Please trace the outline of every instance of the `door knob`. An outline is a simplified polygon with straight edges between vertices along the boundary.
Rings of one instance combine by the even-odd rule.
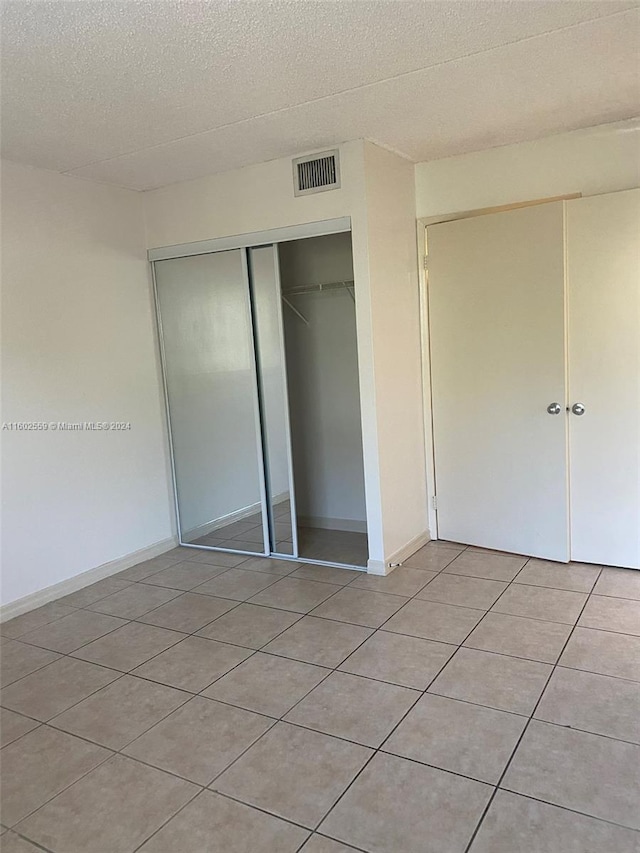
[[[581,403],[575,403],[572,407],[571,411],[576,415],[579,416],[583,415],[585,412],[585,406]]]
[[[559,415],[562,409],[559,403],[554,402],[549,404],[547,408],[547,412],[552,415]]]

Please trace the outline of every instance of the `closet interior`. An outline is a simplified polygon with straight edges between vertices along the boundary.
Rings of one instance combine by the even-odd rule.
[[[368,556],[353,267],[350,231],[345,231],[272,244],[154,260],[154,282],[180,543],[188,546],[366,568]]]
[[[355,307],[355,293],[350,232],[279,244],[279,256],[284,318],[284,334],[290,411],[294,482],[296,498],[298,547],[300,555],[333,562],[341,558],[355,564],[365,565],[368,552],[366,521]]]

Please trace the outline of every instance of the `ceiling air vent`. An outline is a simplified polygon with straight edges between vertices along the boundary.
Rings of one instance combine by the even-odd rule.
[[[340,188],[339,154],[336,150],[295,159],[293,160],[294,182],[294,195],[299,196]]]

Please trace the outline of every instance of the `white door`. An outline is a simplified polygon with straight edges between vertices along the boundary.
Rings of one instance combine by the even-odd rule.
[[[566,387],[565,370],[563,204],[558,202],[434,225],[427,228],[428,278],[438,537],[459,542],[562,561],[569,560]],[[548,414],[547,407],[558,403],[558,414]]]
[[[640,568],[640,189],[567,201],[567,261],[569,312],[569,405],[571,492],[571,556],[573,560],[627,567]],[[577,404],[584,407],[583,415],[574,414],[572,407]]]

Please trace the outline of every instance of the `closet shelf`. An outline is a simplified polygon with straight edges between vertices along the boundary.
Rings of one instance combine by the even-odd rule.
[[[355,305],[355,296],[352,290],[354,283],[353,279],[334,282],[308,285],[296,286],[288,288],[282,292],[281,297],[284,304],[303,322],[308,326],[310,325],[309,320],[290,302],[288,297],[327,290],[345,289]]]
[[[348,290],[354,286],[354,280],[343,280],[334,282],[296,286],[288,288],[284,291],[284,295],[288,296],[309,293],[318,291],[338,289],[344,288]]]

